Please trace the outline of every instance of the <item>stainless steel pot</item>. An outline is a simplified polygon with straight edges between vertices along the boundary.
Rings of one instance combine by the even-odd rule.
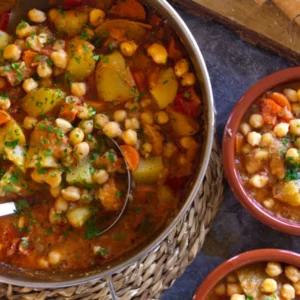
[[[205,121],[204,128],[205,132],[203,142],[203,146],[198,168],[185,201],[181,209],[174,220],[168,224],[159,232],[148,240],[142,245],[133,251],[122,257],[98,269],[87,272],[65,275],[59,275],[47,273],[24,271],[1,265],[0,266],[0,282],[6,283],[19,286],[34,288],[59,288],[82,284],[101,278],[107,277],[122,270],[137,261],[156,248],[167,236],[189,209],[203,180],[209,161],[213,142],[215,122],[214,113],[213,96],[209,77],[204,60],[196,42],[188,28],[182,19],[166,0],[142,0],[162,16],[179,36],[188,51],[201,86],[204,106],[204,113]]]

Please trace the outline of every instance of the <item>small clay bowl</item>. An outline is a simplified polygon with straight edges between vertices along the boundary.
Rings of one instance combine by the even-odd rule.
[[[244,116],[252,105],[255,102],[266,92],[285,84],[296,82],[300,82],[300,67],[296,67],[283,70],[275,73],[259,81],[245,93],[235,106],[228,120],[224,130],[222,150],[223,150],[223,160],[225,175],[235,195],[242,205],[256,218],[266,225],[271,227],[276,230],[290,234],[296,235],[300,235],[300,222],[293,221],[285,218],[276,216],[274,213],[266,209],[257,201],[248,194],[243,185],[235,161],[235,137],[237,133]]]
[[[278,262],[293,265],[300,268],[300,254],[288,251],[276,249],[261,249],[243,253],[228,260],[219,266],[213,271],[212,271],[199,287],[194,296],[193,300],[205,300],[217,284],[230,273],[244,266],[260,262]]]

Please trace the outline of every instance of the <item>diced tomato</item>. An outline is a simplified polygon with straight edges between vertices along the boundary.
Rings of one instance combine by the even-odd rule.
[[[186,92],[178,95],[177,95],[174,102],[174,110],[178,112],[182,113],[189,116],[195,117],[200,115],[200,105],[198,101],[194,101],[192,95],[191,97],[192,93],[189,91]]]
[[[6,31],[8,26],[10,15],[8,12],[4,12],[6,13],[2,13],[0,16],[0,30],[5,31]]]

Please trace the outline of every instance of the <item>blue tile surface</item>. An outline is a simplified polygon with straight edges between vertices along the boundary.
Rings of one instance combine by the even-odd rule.
[[[178,10],[197,40],[206,62],[211,79],[218,114],[217,121],[217,132],[219,141],[221,141],[224,125],[234,105],[247,89],[260,79],[276,71],[293,66],[283,58],[254,47],[241,40],[222,25],[212,22],[207,22]],[[265,226],[253,218],[236,200],[228,186],[226,186],[223,204],[215,220],[204,247],[193,262],[171,288],[164,293],[161,300],[191,300],[198,286],[211,271],[224,260],[235,255],[248,250],[263,248],[278,248],[287,249],[299,252],[300,248],[300,237],[293,237],[275,231]]]

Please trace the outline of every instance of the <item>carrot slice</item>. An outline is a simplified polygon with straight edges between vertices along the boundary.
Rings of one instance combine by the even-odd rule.
[[[136,170],[139,164],[140,158],[140,156],[137,150],[131,146],[127,145],[122,145],[120,147],[123,153],[125,159],[128,164],[129,168],[133,171]]]
[[[244,137],[240,134],[238,133],[236,136],[235,142],[236,146],[236,152],[239,153],[241,152],[242,144],[243,146]]]
[[[119,17],[128,18],[136,20],[144,21],[146,18],[146,13],[145,9],[142,4],[141,4],[136,0],[122,0],[112,7],[109,13]]]
[[[85,102],[89,105],[96,110],[97,113],[103,112],[105,108],[106,103],[103,101],[101,101],[97,102],[99,101],[86,100]]]
[[[26,66],[29,67],[31,66],[34,60],[34,58],[39,54],[36,52],[31,50],[28,50],[24,51],[24,53],[22,57],[22,59],[25,63]]]
[[[268,95],[268,98],[272,99],[275,103],[282,107],[287,107],[288,110],[291,111],[291,105],[289,101],[285,95],[281,93],[275,92]]]
[[[63,104],[60,112],[60,116],[69,121],[72,122],[74,121],[78,112],[78,106],[76,104],[72,104],[66,103],[64,104]]]
[[[275,125],[276,123],[279,112],[282,110],[282,107],[280,106],[271,99],[265,98],[266,99],[262,99],[260,104],[261,106],[261,112],[265,123],[271,125]]]
[[[9,114],[5,111],[4,110],[0,110],[0,125],[4,125],[5,124],[9,121],[11,120],[11,118]]]

